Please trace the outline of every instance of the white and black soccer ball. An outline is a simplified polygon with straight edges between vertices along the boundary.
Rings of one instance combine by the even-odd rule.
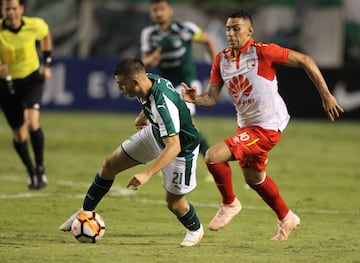
[[[71,227],[71,231],[74,236],[79,242],[84,243],[95,243],[101,240],[105,232],[105,223],[103,217],[97,213],[92,211],[80,211],[76,218],[73,222]]]

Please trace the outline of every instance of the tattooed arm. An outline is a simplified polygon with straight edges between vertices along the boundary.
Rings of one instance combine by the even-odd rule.
[[[182,92],[182,95],[185,101],[196,104],[196,105],[204,107],[211,107],[215,106],[219,97],[222,87],[222,86],[218,84],[212,83],[209,84],[206,92],[200,95],[197,92],[195,88],[187,86],[185,83],[181,83],[184,88]]]

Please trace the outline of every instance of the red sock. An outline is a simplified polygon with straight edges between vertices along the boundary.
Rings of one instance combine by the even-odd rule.
[[[290,211],[280,194],[278,188],[276,184],[270,177],[266,175],[264,180],[261,184],[257,185],[250,185],[250,187],[256,191],[262,198],[275,212],[276,213],[279,220],[283,219],[287,214]]]
[[[232,172],[230,167],[228,163],[217,163],[211,164],[207,162],[206,163],[207,167],[209,171],[212,175],[216,184],[216,185],[222,196],[223,201],[223,204],[230,204],[234,201],[235,197],[235,195],[233,191],[232,178]]]

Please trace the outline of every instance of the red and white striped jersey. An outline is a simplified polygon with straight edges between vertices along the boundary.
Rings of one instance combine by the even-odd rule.
[[[289,53],[289,49],[281,47],[275,44],[265,44],[256,42],[251,38],[234,58],[235,52],[230,48],[225,49],[216,56],[211,69],[210,82],[221,85],[227,89],[237,111],[237,123],[239,127],[260,126],[266,129],[282,131],[286,126],[290,118],[284,101],[278,91],[278,85],[276,75],[276,64],[282,64],[286,62]]]

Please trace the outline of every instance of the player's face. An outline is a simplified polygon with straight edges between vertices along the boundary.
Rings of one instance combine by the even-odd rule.
[[[117,82],[119,90],[123,93],[129,97],[133,97],[138,96],[137,92],[136,91],[137,87],[136,83],[138,83],[133,79],[132,78],[120,75],[115,75],[115,81]]]
[[[173,11],[171,7],[166,1],[164,1],[160,2],[151,4],[150,9],[150,16],[153,22],[159,25],[162,25],[170,23],[171,19],[172,19]]]
[[[15,29],[19,28],[21,25],[21,20],[24,10],[24,9],[23,5],[20,5],[19,0],[14,0],[6,1],[8,0],[3,0],[2,3],[2,15],[5,21],[5,24],[9,27]]]
[[[241,18],[228,18],[226,25],[226,32],[227,40],[229,44],[229,46],[237,50],[242,48],[252,36],[253,30],[252,26],[249,20],[245,20]]]

